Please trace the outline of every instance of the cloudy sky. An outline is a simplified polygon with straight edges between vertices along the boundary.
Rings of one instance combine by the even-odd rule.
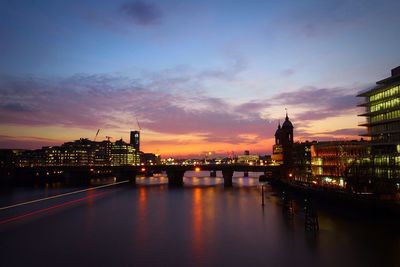
[[[221,155],[233,151],[240,153],[246,149],[256,153],[270,153],[273,135],[279,120],[284,119],[286,107],[295,128],[295,140],[355,139],[360,132],[356,93],[372,86],[377,81],[390,75],[390,69],[400,65],[399,45],[400,41],[400,1],[363,0],[243,1],[81,1],[36,1],[0,0],[0,148],[37,148],[83,137],[94,139],[97,129],[101,129],[98,139],[103,139],[107,136],[128,140],[129,130],[138,129],[136,117],[142,129],[142,150],[167,156],[202,155],[208,150]]]

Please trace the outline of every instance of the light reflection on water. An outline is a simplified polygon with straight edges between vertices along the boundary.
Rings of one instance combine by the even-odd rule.
[[[36,266],[40,265],[75,266],[261,266],[399,266],[400,237],[397,229],[398,220],[352,218],[332,213],[327,209],[319,209],[320,232],[316,235],[304,232],[304,216],[302,199],[293,198],[295,213],[293,221],[289,221],[283,212],[281,193],[267,186],[265,208],[261,207],[261,196],[257,173],[250,173],[250,178],[244,178],[242,173],[235,174],[233,181],[233,188],[224,188],[222,176],[219,172],[216,178],[208,177],[208,172],[192,173],[188,171],[185,175],[183,188],[169,187],[167,177],[163,174],[147,178],[138,178],[136,187],[128,184],[114,188],[101,189],[108,194],[101,197],[90,198],[81,203],[36,216],[27,220],[0,227],[0,252],[8,257],[2,257],[2,266]],[[36,196],[41,189],[50,194],[52,189],[37,188],[31,191]],[[19,190],[13,190],[14,199],[20,199]],[[22,189],[25,198],[29,193],[29,189]],[[82,196],[89,196],[95,192],[89,191]],[[52,205],[58,203],[44,204],[39,205]],[[53,190],[61,191],[60,187]]]
[[[217,172],[217,177],[209,177],[210,172],[206,171],[197,172],[191,171],[186,171],[183,180],[185,186],[204,186],[221,185],[224,183],[224,179],[222,177],[222,172],[220,171]],[[263,173],[253,172],[249,172],[249,177],[243,177],[243,173],[239,172],[235,172],[233,176],[233,184],[239,186],[255,186],[259,185],[258,178]],[[168,180],[167,176],[164,172],[163,174],[155,174],[151,177],[147,177],[139,176],[136,179],[136,183],[139,185],[149,185],[164,184],[168,184]]]

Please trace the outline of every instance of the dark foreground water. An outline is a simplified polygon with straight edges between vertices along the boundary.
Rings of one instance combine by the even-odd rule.
[[[274,192],[271,187],[266,186],[265,207],[261,207],[261,193],[256,174],[249,178],[234,178],[234,188],[223,188],[223,179],[205,177],[206,173],[187,173],[184,188],[168,188],[166,177],[161,176],[152,178],[139,178],[137,187],[122,184],[79,193],[5,209],[5,206],[82,189],[56,187],[28,189],[23,188],[0,192],[0,234],[0,266],[400,266],[400,220],[396,218],[369,218],[331,212],[328,208],[318,208],[320,230],[318,235],[304,231],[304,213],[302,207],[304,200],[294,199],[295,217],[289,221],[282,208],[281,191]]]

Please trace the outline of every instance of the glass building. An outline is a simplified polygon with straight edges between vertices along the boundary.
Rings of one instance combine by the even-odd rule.
[[[383,80],[377,82],[377,85],[373,88],[365,92],[359,94],[358,97],[364,97],[364,102],[358,106],[365,107],[365,113],[358,116],[366,117],[366,120],[359,126],[367,126],[367,132],[365,136],[369,136],[372,143],[372,152],[376,154],[383,154],[399,152],[400,136],[400,66],[392,70],[392,76]]]
[[[369,167],[365,168],[361,172],[370,177],[374,180],[378,179],[386,185],[383,187],[389,187],[393,189],[399,187],[400,169],[400,66],[391,70],[391,76],[377,82],[375,87],[359,94],[358,97],[363,97],[363,102],[358,106],[365,107],[365,113],[358,115],[366,118],[359,126],[366,126],[367,132],[362,135],[368,137],[370,141],[371,153]]]
[[[140,150],[140,132],[138,131],[131,131],[130,134],[130,143],[134,148],[135,150],[139,152]]]
[[[136,165],[140,165],[140,154],[135,149],[133,145],[126,143],[121,139],[113,143],[108,140],[99,142],[88,140],[90,139],[82,138],[81,139],[65,143],[60,146],[44,147],[41,149],[32,151],[28,150],[21,152],[15,165],[22,167],[32,166],[113,166]]]

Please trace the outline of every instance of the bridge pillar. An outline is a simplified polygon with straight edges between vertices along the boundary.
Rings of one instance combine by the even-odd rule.
[[[152,171],[146,171],[145,173],[145,177],[153,177],[154,176],[154,172]]]
[[[210,173],[210,177],[216,177],[216,171],[215,170],[211,170]]]
[[[244,177],[249,177],[249,172],[247,171],[244,172]]]
[[[114,170],[114,174],[118,182],[121,181],[125,180],[129,180],[130,183],[135,185],[136,183],[136,171],[135,171],[130,168],[118,168]]]
[[[166,171],[168,179],[168,184],[174,186],[183,186],[183,178],[185,171],[186,170],[173,170],[171,169]]]
[[[224,180],[224,186],[229,187],[233,186],[232,185],[232,179],[234,171],[233,169],[224,169],[223,168],[222,173]]]

